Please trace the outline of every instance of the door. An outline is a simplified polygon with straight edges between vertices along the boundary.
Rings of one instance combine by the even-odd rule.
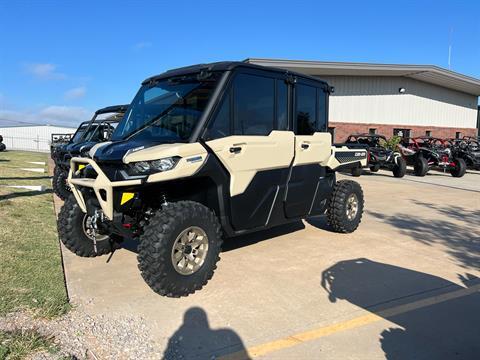
[[[289,173],[289,169],[294,157],[294,134],[290,131],[276,129],[283,128],[287,112],[286,86],[279,89],[279,79],[260,72],[248,72],[236,73],[231,87],[226,93],[218,110],[207,130],[206,143],[231,176],[229,185],[231,222],[235,230],[250,229],[268,225],[275,207],[282,208],[282,202]]]
[[[326,89],[317,86],[307,80],[298,80],[294,87],[293,126],[295,133],[294,145],[295,151],[293,164],[288,181],[285,202],[285,213],[288,218],[302,217],[311,214],[317,196],[323,193],[320,188],[325,180],[326,169],[319,164],[326,161],[331,153],[331,135],[327,130],[327,98]]]

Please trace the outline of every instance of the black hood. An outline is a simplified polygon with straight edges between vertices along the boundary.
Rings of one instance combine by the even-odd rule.
[[[75,155],[80,154],[81,151],[88,151],[98,142],[86,141],[88,142],[83,142],[69,145],[67,148],[68,152],[73,156],[77,156]]]
[[[152,147],[153,146],[159,145],[166,142],[151,143],[153,142],[150,140],[146,141],[138,140],[131,140],[118,141],[110,143],[99,148],[96,151],[93,158],[97,162],[114,162],[121,161],[127,152],[131,149]]]

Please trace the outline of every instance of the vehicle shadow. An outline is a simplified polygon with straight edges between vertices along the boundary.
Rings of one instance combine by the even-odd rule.
[[[276,237],[289,234],[306,228],[302,221],[297,221],[290,223],[274,227],[273,228],[238,236],[224,239],[222,248],[222,252],[226,252],[238,249],[244,247],[252,245],[260,242],[270,240]]]
[[[215,330],[210,328],[206,312],[201,307],[192,307],[185,312],[184,316],[183,323],[169,339],[167,347],[163,355],[163,359],[168,360],[188,359],[207,360],[215,359],[220,356],[233,353],[242,352],[242,359],[250,359],[247,355],[245,347],[240,337],[235,331],[225,328]]]
[[[298,221],[292,223],[281,225],[273,228],[252,233],[224,239],[222,247],[222,252],[226,252],[231,251],[258,243],[264,241],[270,240],[276,237],[292,233],[306,228],[302,221]],[[127,238],[120,244],[121,248],[138,254],[138,241],[132,238]]]
[[[0,195],[0,201],[5,200],[7,200],[20,197],[28,197],[46,194],[49,194],[53,192],[52,189],[45,189],[47,190],[39,191],[33,191],[15,192],[3,195]]]
[[[480,292],[480,279],[468,274],[458,276],[464,287],[436,276],[362,258],[339,262],[322,272],[321,285],[328,294],[329,300],[334,303],[340,300],[345,300],[395,324],[381,332],[379,339],[381,347],[387,359],[477,359],[480,352]]]
[[[467,268],[480,269],[480,232],[478,225],[480,222],[480,210],[471,210],[455,205],[443,206],[411,200],[417,205],[423,206],[427,207],[443,217],[434,216],[428,218],[424,218],[416,214],[409,214],[401,213],[389,214],[366,210],[366,213],[386,223],[399,229],[401,234],[408,236],[412,239],[428,245],[435,244],[445,245],[447,253],[455,259],[460,266]],[[457,222],[446,220],[445,217],[453,220]]]

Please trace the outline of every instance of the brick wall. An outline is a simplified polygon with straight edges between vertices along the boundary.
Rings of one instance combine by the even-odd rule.
[[[370,129],[375,128],[377,134],[385,135],[389,139],[393,134],[393,130],[397,128],[400,129],[411,129],[411,136],[425,136],[427,131],[431,131],[431,136],[442,138],[452,138],[456,136],[456,132],[461,132],[461,137],[466,136],[477,136],[477,129],[471,128],[453,128],[429,126],[396,125],[374,124],[351,123],[329,122],[329,128],[335,128],[335,137],[334,141],[338,143],[345,141],[350,134],[357,133],[368,133]]]

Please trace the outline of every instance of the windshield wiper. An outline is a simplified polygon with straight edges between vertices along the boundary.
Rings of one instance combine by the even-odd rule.
[[[168,115],[173,109],[176,104],[176,102],[168,107],[163,111],[159,114],[147,122],[130,134],[123,138],[123,140],[127,140],[131,138],[146,128],[150,126],[162,118],[166,115]]]
[[[173,103],[164,110],[158,115],[154,117],[130,134],[124,137],[123,140],[127,140],[129,139],[154,123],[168,114],[175,108],[179,101],[175,101],[177,102]],[[186,98],[198,88],[199,87],[195,87],[192,89],[187,93],[183,96],[180,96],[177,92],[176,96],[180,99],[184,99]]]

